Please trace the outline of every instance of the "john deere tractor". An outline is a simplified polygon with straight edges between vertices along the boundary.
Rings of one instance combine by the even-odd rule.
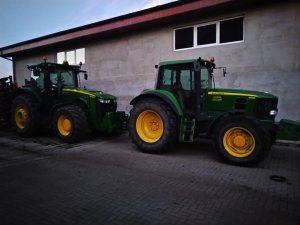
[[[88,129],[109,133],[116,129],[120,129],[123,125],[126,119],[125,112],[117,112],[117,98],[101,91],[90,90],[85,88],[81,88],[79,84],[80,80],[80,73],[83,73],[85,78],[87,79],[86,71],[82,71],[80,66],[75,65],[50,63],[45,60],[43,63],[27,66],[31,73],[31,77],[30,81],[27,80],[25,86],[14,90],[11,102],[11,122],[18,134],[22,136],[31,136],[48,127],[52,128],[57,136],[65,142],[73,142],[77,141],[84,136]]]
[[[278,98],[271,94],[263,92],[233,89],[220,89],[214,87],[213,72],[216,68],[214,62],[209,60],[204,60],[200,58],[196,60],[188,60],[161,62],[157,67],[158,73],[155,90],[146,90],[141,94],[133,99],[130,104],[134,106],[130,112],[129,125],[129,131],[132,141],[143,151],[149,153],[160,153],[171,148],[176,141],[183,142],[194,142],[196,136],[204,136],[212,138],[219,155],[227,162],[238,165],[245,166],[251,165],[258,162],[266,157],[276,137],[277,126],[274,120],[277,113],[277,108]],[[223,73],[227,72],[224,68]]]

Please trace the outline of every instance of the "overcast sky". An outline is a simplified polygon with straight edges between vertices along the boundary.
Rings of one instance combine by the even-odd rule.
[[[175,0],[89,0],[0,0],[0,47],[2,47],[21,42],[46,35],[72,28],[88,24],[110,18],[122,15],[174,1]],[[0,77],[7,76],[12,74],[11,63],[4,59],[0,58]]]

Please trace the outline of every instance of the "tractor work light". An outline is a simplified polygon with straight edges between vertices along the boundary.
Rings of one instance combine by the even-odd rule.
[[[110,103],[110,100],[101,99],[97,100],[101,103],[107,104]]]

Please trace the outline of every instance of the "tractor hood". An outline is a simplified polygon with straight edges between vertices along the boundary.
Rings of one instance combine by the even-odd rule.
[[[93,98],[103,99],[110,100],[114,100],[118,99],[114,96],[104,92],[90,89],[82,88],[80,88],[68,87],[67,86],[63,88],[63,92],[68,93],[73,93],[86,95]]]
[[[238,96],[242,96],[247,97],[251,99],[260,98],[277,98],[276,96],[271,94],[267,92],[262,92],[249,90],[233,89],[225,89],[217,88],[211,89],[213,88],[209,89],[208,90],[208,95],[221,95]]]

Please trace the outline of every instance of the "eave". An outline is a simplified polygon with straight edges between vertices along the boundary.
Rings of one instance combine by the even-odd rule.
[[[49,47],[61,45],[68,42],[74,42],[95,37],[114,34],[119,32],[125,32],[133,29],[144,28],[148,25],[154,24],[154,23],[158,24],[165,21],[169,21],[175,18],[185,15],[205,10],[212,7],[221,6],[234,0],[197,0],[191,1],[178,1],[163,5],[129,14],[91,24],[60,32],[41,37],[15,44],[1,48],[0,49],[0,57],[13,57],[17,55],[32,51],[45,49]]]

